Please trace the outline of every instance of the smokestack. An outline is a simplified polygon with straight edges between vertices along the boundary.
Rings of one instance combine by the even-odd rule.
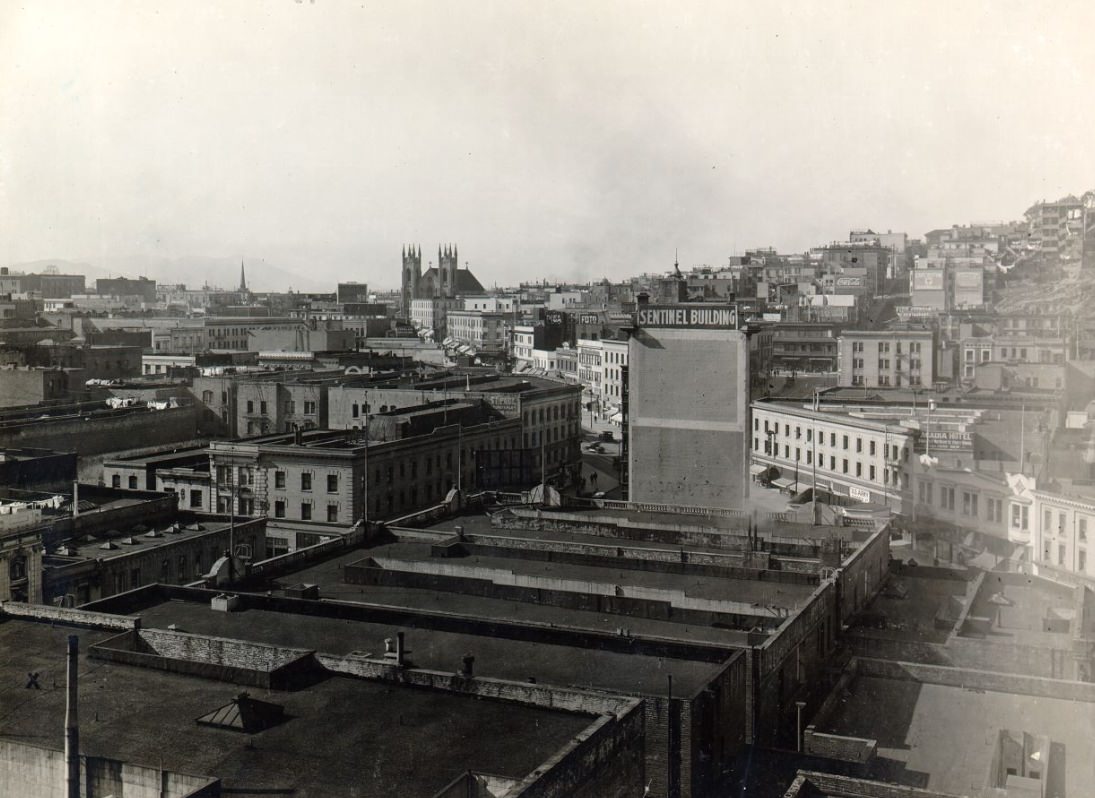
[[[79,499],[78,481],[73,481],[73,507],[72,512],[73,518],[77,517],[79,513],[78,505]]]
[[[68,636],[67,658],[67,681],[65,747],[66,777],[66,798],[80,798],[80,778],[79,735],[77,701],[78,693],[78,636],[72,635]]]
[[[396,661],[397,665],[402,666],[404,665],[404,632],[398,631],[396,639]]]

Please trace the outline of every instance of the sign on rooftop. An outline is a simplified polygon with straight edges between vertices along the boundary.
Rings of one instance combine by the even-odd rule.
[[[678,305],[651,305],[640,307],[636,312],[636,323],[638,327],[649,328],[694,328],[717,329],[738,329],[736,307],[688,305]]]

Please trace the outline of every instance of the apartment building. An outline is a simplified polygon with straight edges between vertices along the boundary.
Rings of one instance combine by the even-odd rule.
[[[872,387],[933,386],[935,379],[935,333],[926,330],[850,331],[842,332],[838,342],[838,385],[848,387]]]
[[[586,397],[585,401],[591,401],[599,405],[607,401],[603,390],[604,376],[604,343],[602,339],[595,340],[581,339],[577,341],[578,363],[578,383],[583,387]]]
[[[602,394],[605,401],[612,407],[619,408],[625,391],[625,380],[627,373],[629,345],[628,340],[605,339],[601,341],[603,366]]]
[[[491,312],[475,310],[449,310],[446,316],[447,322],[446,335],[457,342],[469,345],[478,353],[498,354],[506,351],[509,332],[509,315],[503,312]]]
[[[384,385],[354,384],[333,385],[328,390],[328,424],[331,429],[351,430],[364,427],[364,415],[387,412],[448,400],[483,402],[502,416],[520,420],[519,440],[515,448],[535,450],[537,458],[536,468],[539,475],[539,457],[541,453],[550,473],[566,470],[580,461],[580,428],[581,390],[578,386],[534,376],[452,375],[428,380],[392,382]]]
[[[897,513],[909,508],[910,485],[910,465],[918,430],[895,421],[864,418],[837,411],[817,410],[791,403],[760,400],[752,404],[750,443],[753,475],[769,472],[779,487],[798,493],[816,484],[818,490],[859,501],[887,506]]]
[[[429,433],[386,441],[367,440],[353,431],[313,431],[243,440],[213,442],[210,446],[210,468],[218,513],[234,512],[239,516],[267,516],[275,547],[291,550],[317,542],[365,519],[376,520],[398,516],[442,502],[453,488],[476,491],[493,476],[486,472],[498,457],[485,453],[517,451],[521,446],[520,419],[508,418],[467,427],[456,424],[436,427]],[[521,483],[537,478],[528,473]]]

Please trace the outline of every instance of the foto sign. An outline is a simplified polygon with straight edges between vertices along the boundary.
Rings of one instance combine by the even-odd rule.
[[[737,329],[737,314],[736,307],[677,304],[679,305],[652,305],[640,307],[636,312],[636,326],[644,328],[689,328],[712,329]]]

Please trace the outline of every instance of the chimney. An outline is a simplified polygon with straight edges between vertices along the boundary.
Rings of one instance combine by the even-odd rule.
[[[302,445],[303,435],[303,431],[298,427],[294,432],[294,442],[297,446]]]
[[[465,654],[462,659],[462,668],[459,674],[470,679],[473,675],[473,669],[475,657],[470,654]]]
[[[72,515],[75,519],[79,514],[78,504],[79,498],[78,481],[73,481],[73,504]]]
[[[404,632],[398,631],[396,639],[396,664],[401,667],[404,665],[405,650],[404,645]]]
[[[78,676],[78,636],[72,635],[68,636],[67,658],[67,682],[65,736],[66,798],[81,798],[80,784],[79,733],[77,704],[78,690],[77,680]]]

